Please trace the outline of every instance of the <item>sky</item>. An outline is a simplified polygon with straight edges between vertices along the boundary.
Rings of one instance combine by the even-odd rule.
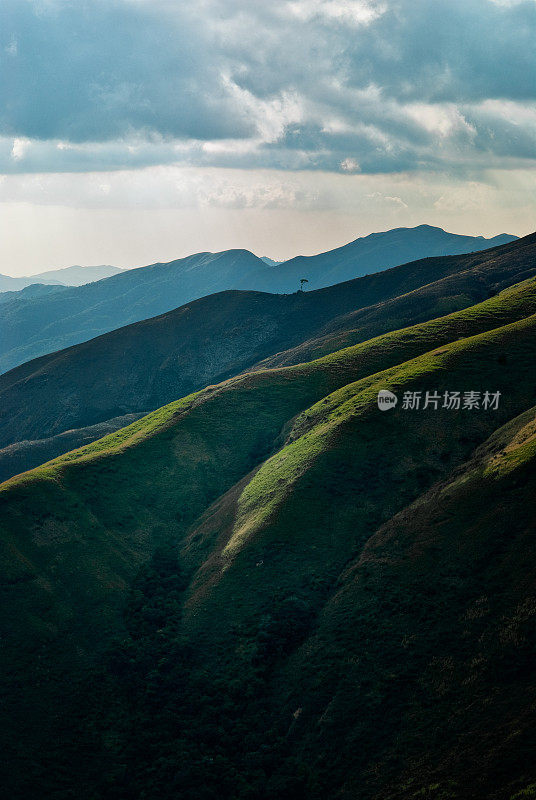
[[[241,0],[2,0],[0,7],[0,273],[19,275],[76,264],[112,264],[125,267],[169,260],[194,252],[242,247],[279,260],[329,249],[371,232],[426,223],[459,233],[490,236],[503,232],[521,235],[536,230],[536,0],[273,0],[269,3]]]

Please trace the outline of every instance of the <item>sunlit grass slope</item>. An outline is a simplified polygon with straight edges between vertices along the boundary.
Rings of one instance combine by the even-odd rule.
[[[349,558],[353,558],[376,527],[467,457],[475,446],[511,417],[533,404],[535,389],[533,366],[536,353],[536,315],[524,320],[446,345],[409,361],[344,386],[301,413],[286,432],[286,444],[264,463],[235,498],[234,520],[222,550],[216,549],[196,580],[188,607],[192,607],[195,625],[201,620],[196,593],[205,596],[204,581],[211,583],[205,626],[224,613],[232,618],[249,613],[256,604],[270,603],[275,586],[282,593],[292,591],[302,570],[306,580],[321,587],[329,576],[334,579]],[[405,391],[436,391],[442,396],[445,391],[501,391],[499,411],[436,409],[405,411],[400,406],[389,412],[378,411],[375,399],[380,388],[389,388],[401,397]],[[246,591],[244,575],[249,575]]]
[[[324,440],[317,435],[332,436],[360,403],[365,413],[374,413],[374,395],[379,385],[412,386],[420,375],[437,383],[450,374],[449,358],[460,350],[473,358],[473,347],[488,347],[487,337],[474,343],[453,345],[450,351],[423,357],[410,366],[401,367],[379,377],[375,374],[458,338],[501,326],[536,312],[536,283],[530,280],[472,308],[358,345],[305,365],[241,376],[171,404],[113,434],[1,485],[2,526],[9,547],[5,559],[7,573],[33,580],[38,594],[46,593],[37,577],[41,569],[78,570],[102,589],[93,593],[93,602],[102,595],[103,603],[125,588],[125,576],[150,552],[154,542],[171,531],[178,536],[214,501],[282,445],[293,419],[299,413],[292,436],[320,414],[319,427],[267,462],[247,489],[240,505],[240,523],[226,553],[233,553],[251,521],[247,508],[254,508],[254,518],[265,518],[268,507],[276,504],[282,488],[264,492],[263,481],[280,459],[307,463],[316,446],[324,451]],[[489,342],[496,350],[494,358],[507,361],[508,369],[492,364],[503,382],[511,382],[511,369],[526,362],[509,357],[508,331]],[[114,563],[121,567],[119,576],[101,581]],[[379,417],[383,437],[391,417]],[[472,366],[462,388],[471,388]],[[531,379],[529,366],[519,388]],[[55,581],[52,593],[61,592],[61,581]],[[61,549],[61,564],[54,564]],[[355,380],[366,382],[354,387]],[[100,557],[106,566],[98,567]],[[412,422],[406,414],[404,424]],[[292,467],[299,474],[301,466]]]

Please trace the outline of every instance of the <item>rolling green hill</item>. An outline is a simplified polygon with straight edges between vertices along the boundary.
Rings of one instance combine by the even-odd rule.
[[[534,568],[536,279],[529,278],[463,310],[393,331],[399,309],[449,308],[452,296],[424,286],[421,298],[397,299],[385,333],[366,339],[379,323],[371,311],[351,313],[347,336],[364,340],[336,351],[339,321],[319,346],[335,350],[313,361],[246,373],[182,398],[93,443],[10,480],[0,486],[0,533],[2,750],[7,760],[3,788],[9,797],[98,798],[252,798],[475,799],[512,800],[530,796],[536,781],[534,762],[536,573]],[[520,245],[501,256],[477,271],[483,294],[531,266],[520,256]],[[444,392],[500,392],[497,408],[442,408]],[[438,392],[439,408],[405,409],[405,392]],[[396,409],[379,411],[375,397],[387,387],[400,397]]]
[[[514,243],[477,254],[420,261],[315,292],[276,295],[248,292],[228,292],[206,297],[167,314],[126,327],[77,346],[29,362],[0,377],[0,481],[102,435],[102,424],[112,430],[121,426],[125,415],[147,412],[188,393],[227,378],[244,370],[294,364],[315,358],[384,333],[463,309],[496,294],[500,290],[535,274],[536,237],[530,235]],[[459,336],[482,328],[462,327]]]

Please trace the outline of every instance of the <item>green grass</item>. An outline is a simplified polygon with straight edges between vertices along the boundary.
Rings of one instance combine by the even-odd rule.
[[[303,390],[304,402],[323,392],[327,393],[355,379],[382,371],[390,366],[404,362],[455,339],[468,337],[507,324],[536,312],[536,280],[531,279],[506,290],[494,297],[477,305],[441,318],[383,335],[366,342],[343,349],[309,363],[272,371],[274,382],[278,374],[298,382],[311,384]],[[252,390],[256,388],[264,390],[267,378],[258,378],[253,374],[244,378],[234,378],[216,387],[201,391],[163,407],[130,425],[93,443],[58,458],[32,471],[24,478],[16,477],[0,485],[0,490],[37,478],[54,477],[58,470],[72,463],[119,453],[177,423],[180,417],[201,403],[218,401],[222,390],[236,390],[244,381]]]
[[[518,793],[514,787],[528,784],[533,772],[535,690],[533,676],[536,611],[533,562],[536,542],[533,512],[536,475],[536,453],[525,446],[534,436],[536,410],[532,408],[496,431],[451,477],[438,483],[373,532],[360,554],[347,565],[329,602],[324,606],[316,632],[285,668],[285,681],[293,681],[293,703],[309,706],[302,719],[301,758],[313,757],[320,747],[333,754],[323,778],[329,782],[337,772],[343,781],[353,774],[346,791],[365,797],[405,798],[427,794],[430,784],[437,783],[439,796],[503,798],[531,796],[533,784]],[[497,461],[508,464],[507,470],[497,469]],[[329,719],[320,723],[328,705]]]
[[[305,364],[242,375],[167,405],[122,430],[1,485],[0,625],[7,642],[2,676],[16,734],[3,737],[22,766],[54,740],[61,689],[97,662],[104,666],[103,703],[111,706],[111,730],[119,743],[128,740],[137,723],[161,733],[160,712],[136,711],[130,719],[112,697],[122,682],[107,672],[106,652],[113,637],[127,637],[122,609],[136,576],[162,546],[174,545],[187,581],[183,597],[168,601],[149,566],[146,608],[136,587],[134,599],[149,621],[173,611],[165,636],[186,638],[201,676],[181,660],[187,692],[174,713],[194,726],[197,709],[204,720],[203,754],[223,738],[210,714],[226,720],[225,771],[248,736],[233,744],[233,710],[241,698],[261,696],[272,728],[263,730],[278,771],[313,771],[316,788],[304,796],[324,797],[330,778],[349,796],[378,797],[449,796],[449,763],[456,774],[452,797],[465,797],[456,779],[464,774],[449,731],[469,736],[463,721],[446,719],[451,712],[473,719],[467,709],[474,688],[480,703],[479,730],[485,739],[486,725],[527,731],[520,721],[522,702],[515,693],[503,658],[510,652],[522,663],[530,616],[525,607],[533,581],[531,561],[521,579],[522,552],[529,553],[530,493],[536,450],[533,367],[536,355],[536,283],[530,280],[472,308],[376,338]],[[377,410],[377,389],[502,391],[498,412]],[[176,652],[160,641],[160,627],[149,636],[151,652],[139,653],[131,635],[126,652],[136,652],[125,670],[140,670],[151,698]],[[446,718],[445,745],[434,745],[444,762],[419,764],[419,737],[443,725],[430,709],[437,707]],[[507,684],[516,719],[505,717],[496,698],[501,690],[470,658],[479,658]],[[463,627],[461,620],[477,618],[478,600],[492,597],[489,627]],[[293,768],[279,764],[274,743],[292,727],[288,745],[296,761]],[[258,723],[243,710],[254,744],[246,756],[259,765]],[[301,614],[299,638],[289,636],[285,608]],[[157,740],[147,747],[168,747],[165,758],[178,770],[169,742]],[[256,766],[247,780],[259,787],[265,767]],[[405,764],[397,763],[397,736],[404,744]],[[517,774],[511,749],[506,746],[511,777]],[[117,766],[125,755],[120,750],[106,756]],[[159,760],[150,773],[170,777]],[[499,753],[499,742],[489,740],[489,753]],[[76,708],[76,697],[69,695],[64,707]],[[235,797],[255,797],[242,786]],[[463,691],[464,669],[473,683]],[[128,756],[144,764],[146,753]],[[259,667],[259,653],[269,654]]]
[[[528,786],[524,789],[518,792],[509,799],[511,800],[533,800],[533,798],[536,798],[536,784],[531,784],[533,785]]]
[[[329,437],[344,435],[344,426],[351,417],[369,419],[378,385],[398,388],[451,371],[451,354],[464,353],[473,358],[472,350],[486,339],[461,340],[442,352],[426,352],[450,339],[530,314],[536,305],[536,284],[532,280],[465,311],[361,344],[308,364],[238,377],[173,403],[115,433],[3,484],[0,491],[2,505],[3,563],[7,574],[29,577],[49,575],[52,569],[56,577],[52,594],[43,591],[41,578],[35,577],[36,606],[51,610],[57,600],[60,618],[64,618],[63,608],[77,607],[76,591],[64,596],[61,588],[77,571],[85,577],[80,587],[94,598],[90,613],[101,602],[105,619],[110,619],[131,577],[159,541],[169,536],[183,537],[212,503],[275,452],[244,490],[225,554],[231,557],[254,532],[268,520],[315,459],[330,451]],[[184,555],[191,569],[200,567],[210,543],[199,550],[189,545]],[[507,353],[509,345],[498,336],[496,347]],[[392,367],[416,353],[425,353],[403,365]],[[378,439],[386,433],[383,414]],[[290,443],[280,451],[286,437]]]
[[[237,522],[232,536],[224,551],[226,557],[235,554],[249,537],[271,517],[288,496],[293,494],[296,483],[325,452],[333,449],[341,435],[347,438],[349,423],[354,428],[372,416],[379,416],[384,430],[378,433],[382,448],[390,421],[394,419],[399,427],[406,423],[423,425],[426,435],[437,435],[428,429],[434,422],[432,415],[436,413],[441,425],[452,424],[453,432],[460,422],[449,418],[449,413],[424,412],[413,414],[397,409],[387,417],[375,409],[375,401],[380,388],[389,388],[401,396],[404,391],[444,390],[458,386],[464,391],[473,386],[484,392],[488,379],[490,391],[500,386],[510,409],[518,394],[521,409],[530,395],[530,365],[536,316],[523,321],[456,342],[401,365],[345,386],[308,409],[297,418],[289,435],[290,443],[265,463],[244,490],[239,500]],[[514,341],[519,352],[524,345],[525,351],[516,368],[517,385],[510,369],[506,381],[497,372],[497,356]],[[468,425],[471,411],[460,414],[461,425]],[[489,434],[497,420],[489,416],[485,421]],[[393,452],[395,458],[405,457],[397,447]],[[421,437],[416,433],[414,441],[421,447]],[[469,375],[465,366],[469,359],[471,364]],[[525,447],[535,447],[532,439]],[[404,437],[405,449],[409,445]]]

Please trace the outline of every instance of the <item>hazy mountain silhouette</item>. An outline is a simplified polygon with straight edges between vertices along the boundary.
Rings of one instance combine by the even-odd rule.
[[[90,266],[81,266],[77,265],[56,270],[51,270],[28,276],[15,277],[0,275],[0,292],[17,291],[33,284],[58,284],[68,286],[78,286],[118,274],[124,270],[110,265]]]
[[[337,283],[380,270],[429,256],[454,255],[479,251],[513,241],[518,238],[504,233],[492,238],[465,236],[449,233],[440,228],[427,225],[421,225],[414,228],[399,228],[384,232],[370,234],[341,247],[313,256],[299,256],[283,263],[280,269],[284,272],[287,286],[297,286],[301,277],[308,278],[310,288],[318,288]]]
[[[33,299],[38,297],[49,296],[55,292],[67,288],[62,284],[44,284],[36,283],[17,290],[0,292],[0,305],[12,301],[16,301]]]
[[[160,314],[203,296],[227,289],[246,289],[280,293],[292,293],[300,288],[300,279],[307,278],[307,289],[320,288],[424,257],[478,251],[517,238],[505,235],[489,240],[478,237],[458,236],[430,226],[421,226],[411,229],[398,229],[365,237],[341,248],[313,257],[299,257],[272,267],[246,250],[231,250],[220,253],[201,253],[164,264],[157,264],[124,272],[104,280],[45,297],[33,298],[27,302],[4,303],[0,323],[0,371],[4,372],[30,359],[89,339],[127,324]]]

